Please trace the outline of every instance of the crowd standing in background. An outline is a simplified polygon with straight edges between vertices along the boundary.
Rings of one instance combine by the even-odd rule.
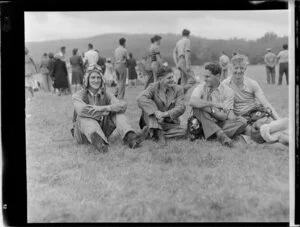
[[[108,148],[108,138],[115,129],[119,130],[125,143],[131,148],[137,147],[147,138],[151,138],[161,145],[166,145],[166,139],[175,137],[184,138],[189,136],[192,141],[197,138],[212,139],[217,138],[224,146],[233,147],[232,139],[238,136],[247,137],[258,143],[271,142],[280,142],[288,146],[288,119],[280,117],[265,96],[260,86],[256,81],[244,75],[249,63],[248,57],[233,51],[231,60],[223,50],[218,62],[209,62],[204,65],[204,83],[199,84],[193,91],[189,103],[192,108],[192,113],[188,120],[186,129],[181,126],[179,118],[186,110],[184,95],[196,82],[195,74],[191,67],[191,50],[190,31],[184,28],[181,38],[176,44],[173,50],[173,60],[181,75],[177,81],[173,69],[169,67],[162,57],[160,47],[161,36],[155,35],[150,39],[151,43],[150,47],[143,58],[138,62],[126,48],[126,39],[123,37],[119,39],[119,45],[112,54],[114,54],[114,61],[110,58],[105,59],[98,50],[94,50],[93,44],[89,43],[87,51],[78,56],[78,49],[74,48],[68,64],[66,60],[66,46],[61,47],[59,53],[44,53],[38,70],[32,58],[28,55],[29,51],[25,47],[25,88],[30,97],[26,100],[30,101],[34,96],[34,89],[37,88],[33,75],[40,72],[42,76],[42,87],[46,93],[53,91],[59,95],[72,93],[72,84],[75,88],[73,96],[74,110],[72,134],[78,143],[88,143],[93,145],[97,150],[105,152]],[[142,112],[139,123],[141,130],[138,134],[132,128],[125,114],[127,106],[125,100],[126,80],[129,79],[129,88],[136,87],[138,78],[144,80],[145,85],[144,89],[137,98],[137,104]],[[266,67],[267,79],[267,84],[275,84],[275,66],[279,62],[279,74],[278,85],[282,85],[282,78],[284,73],[288,85],[288,44],[283,44],[283,50],[276,56],[269,47],[264,58]],[[105,86],[116,86],[114,95],[107,91]],[[70,83],[67,64],[71,65],[71,81]]]

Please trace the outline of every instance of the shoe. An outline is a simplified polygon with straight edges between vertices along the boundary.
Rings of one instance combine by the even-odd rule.
[[[233,148],[233,141],[222,131],[217,133],[217,137],[220,141],[223,146],[226,146],[230,148]]]
[[[148,127],[146,125],[141,131],[141,132],[137,134],[134,132],[128,132],[128,135],[127,133],[125,141],[131,149],[135,149],[137,147],[148,137],[149,131]]]
[[[105,143],[105,142],[97,132],[94,132],[91,136],[92,145],[100,152],[105,153],[108,151],[108,147]]]
[[[165,137],[163,133],[163,130],[159,129],[156,129],[155,132],[156,141],[157,141],[160,147],[166,146],[167,145]]]
[[[72,135],[73,139],[74,137],[74,129],[73,127],[70,131]]]

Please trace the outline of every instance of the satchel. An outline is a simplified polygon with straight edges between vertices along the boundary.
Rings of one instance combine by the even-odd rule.
[[[204,138],[204,134],[201,122],[194,116],[190,116],[188,119],[187,124],[187,131],[188,137],[189,137],[191,141],[195,141],[193,140]]]
[[[268,108],[266,108],[262,106],[257,106],[249,111],[245,114],[243,116],[247,121],[248,124],[252,124],[258,120],[265,117],[272,117],[272,111]]]

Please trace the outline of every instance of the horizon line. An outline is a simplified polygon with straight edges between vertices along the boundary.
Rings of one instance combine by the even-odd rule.
[[[156,35],[154,34],[163,35],[172,35],[181,36],[181,34],[169,32],[167,33],[132,33],[116,32],[112,32],[110,33],[100,34],[86,37],[74,38],[53,39],[49,40],[45,40],[29,41],[25,41],[25,43],[32,43],[51,42],[57,41],[74,40],[87,39],[94,38],[100,36],[116,34],[125,35]],[[239,37],[234,37],[223,39],[225,38],[210,38],[197,35],[192,35],[189,37],[194,37],[203,39],[214,40],[225,40],[240,39],[250,41],[254,41],[262,37],[267,33],[272,33],[276,34],[279,38],[288,37],[288,35],[283,35],[281,36],[276,33],[272,31],[267,31],[269,32],[265,32],[261,37],[254,39],[250,39]]]

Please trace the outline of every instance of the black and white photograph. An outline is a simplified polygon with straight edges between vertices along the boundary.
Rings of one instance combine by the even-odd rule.
[[[291,128],[290,96],[289,91],[295,82],[291,63],[291,32],[290,11],[287,3],[286,8],[257,10],[212,10],[68,11],[24,11],[25,74],[24,79],[26,155],[27,223],[41,223],[174,222],[222,223],[227,222],[290,222],[290,144],[294,139]]]

